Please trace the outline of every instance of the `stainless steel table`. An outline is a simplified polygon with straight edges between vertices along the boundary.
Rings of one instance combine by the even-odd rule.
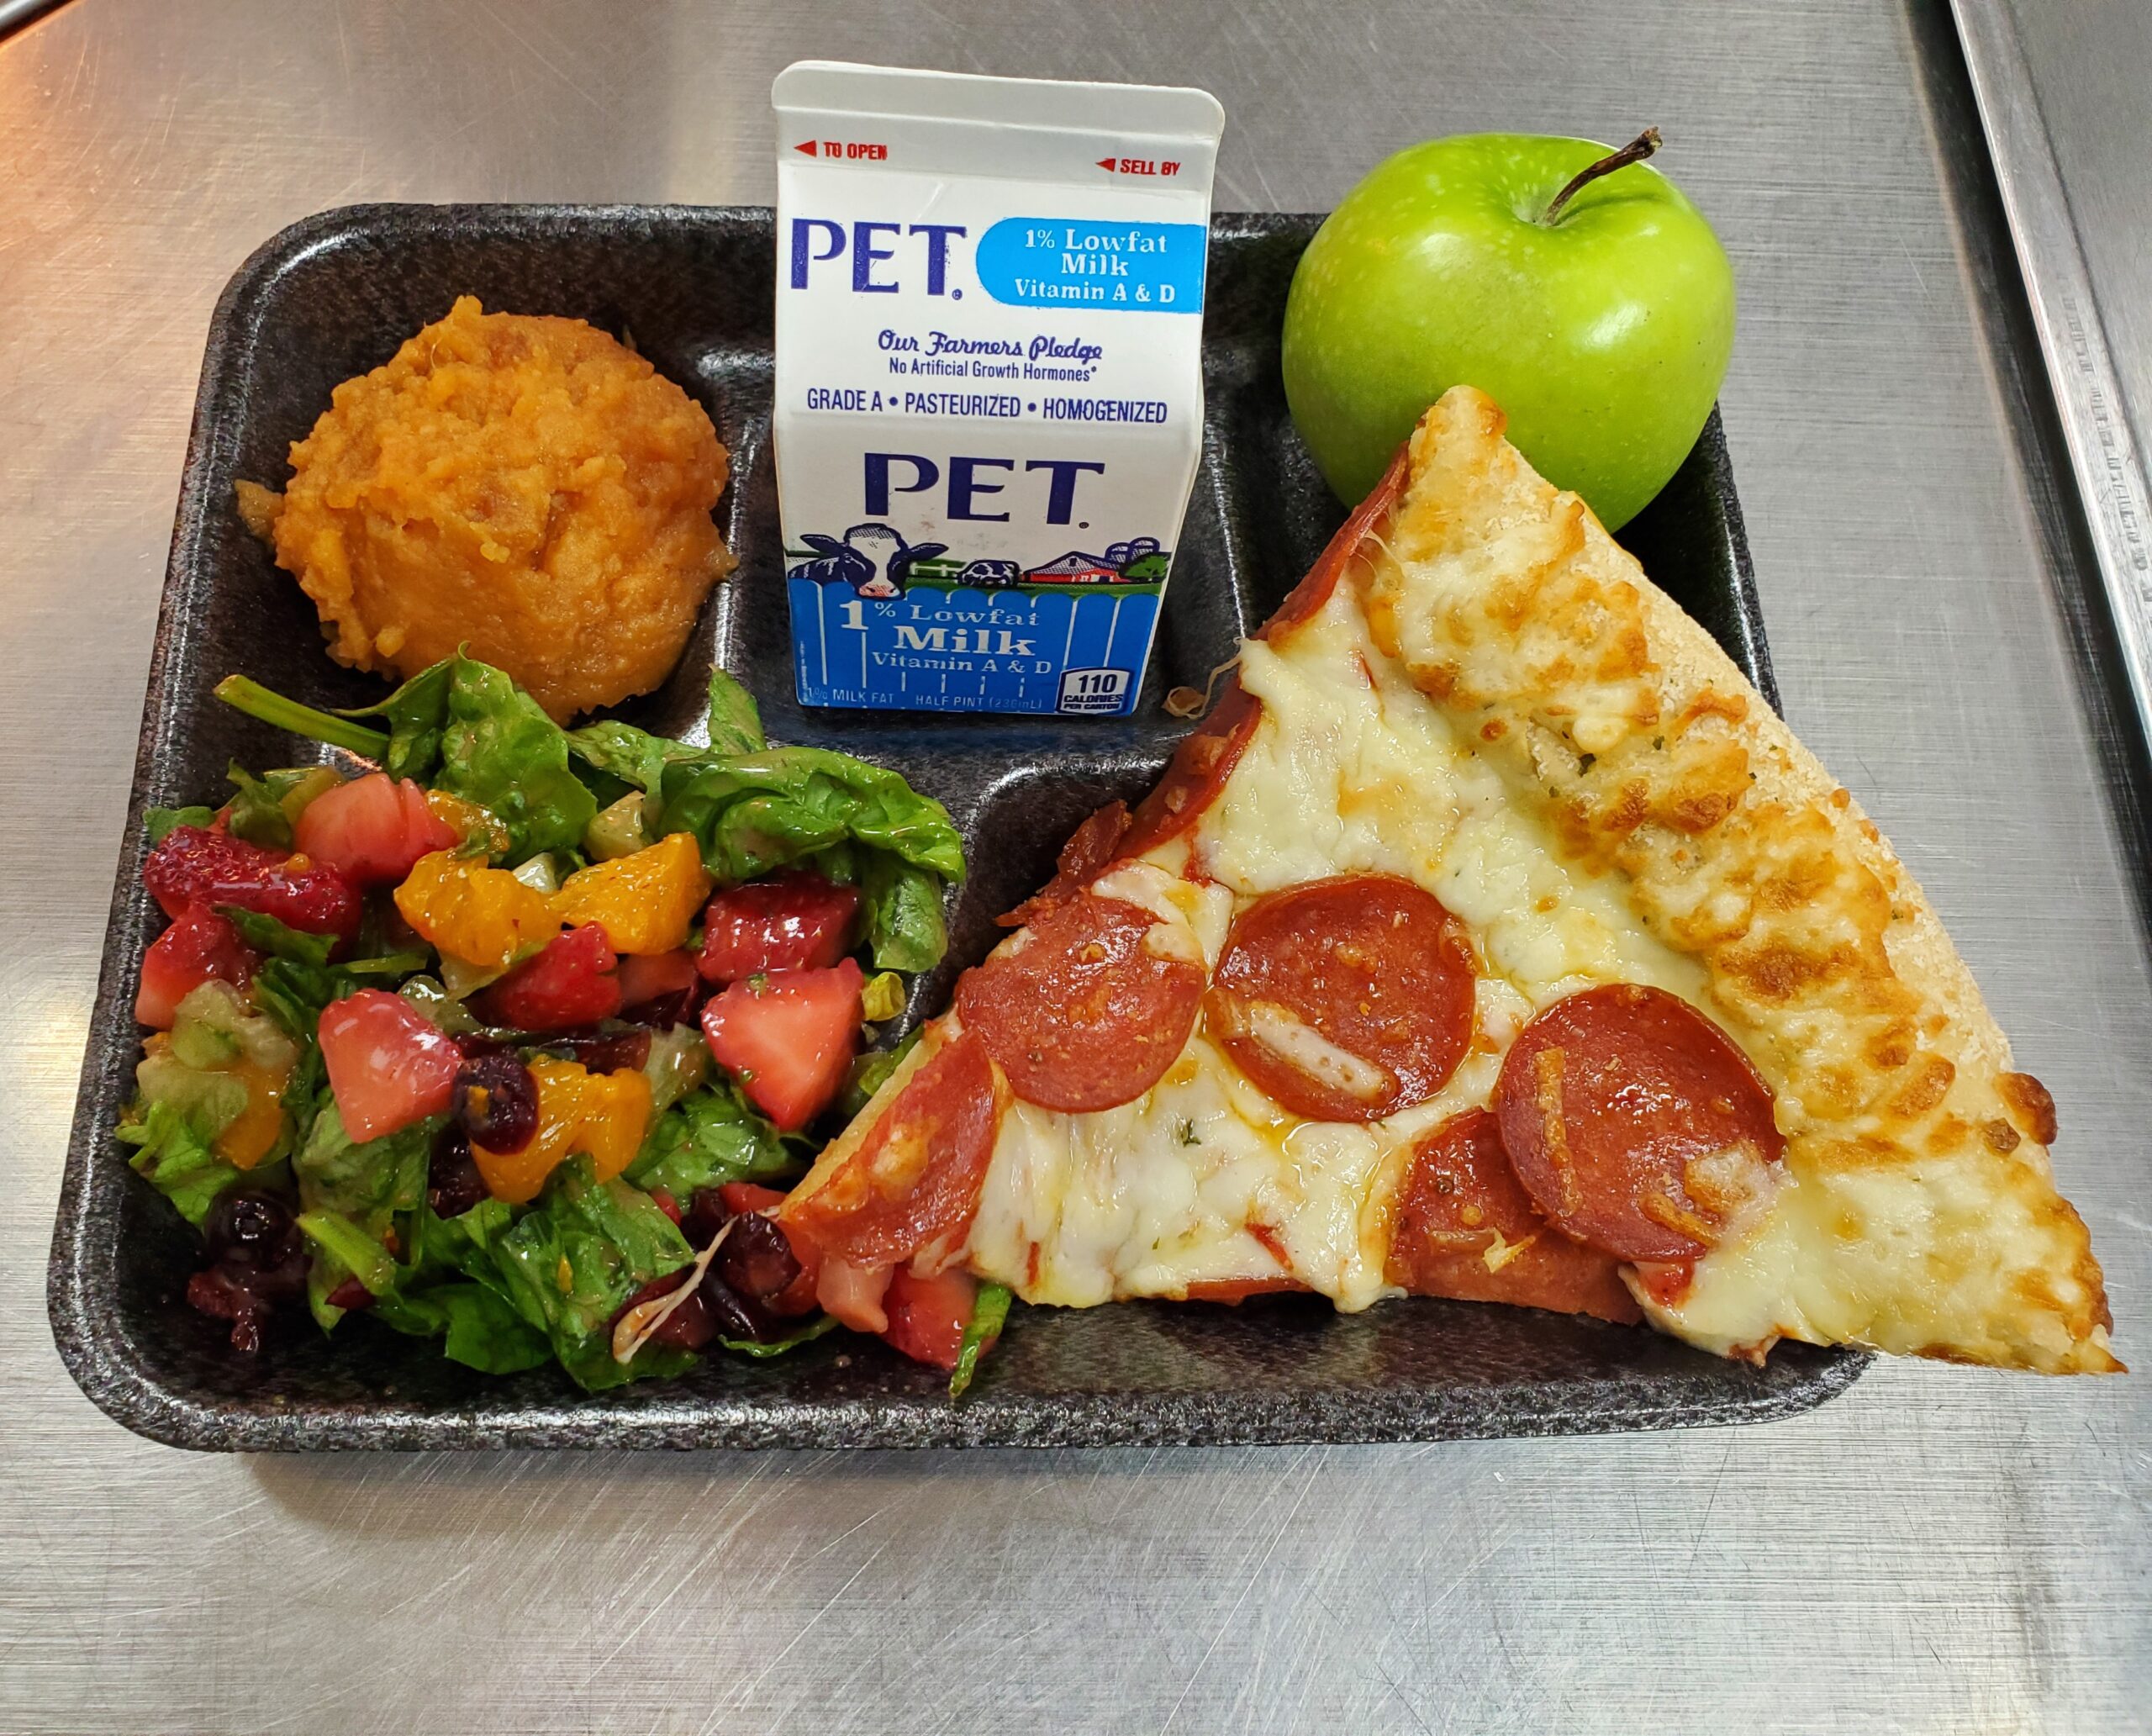
[[[1221,206],[1321,208],[1385,151],[1431,133],[1489,127],[1669,136],[1664,163],[1717,222],[1739,272],[1742,332],[1723,405],[1791,718],[1891,833],[1954,927],[2022,1055],[2062,1104],[2059,1166],[2107,1266],[2124,1356],[2152,1364],[2152,1015],[2145,942],[2063,608],[2084,580],[2026,432],[2025,380],[1995,358],[1992,264],[1962,210],[1965,105],[1922,70],[1950,28],[1932,4],[1370,3],[863,5],[77,1],[0,47],[0,803],[10,844],[0,904],[0,1728],[98,1730],[1738,1730],[2104,1731],[2152,1728],[2152,1395],[2144,1376],[2075,1385],[1892,1363],[1802,1419],[1738,1431],[1395,1448],[861,1457],[244,1459],[190,1457],[127,1437],[76,1394],[46,1332],[42,1276],[200,344],[217,289],[255,243],[307,211],[359,198],[767,200],[769,77],[804,55],[1205,84],[1228,109]],[[2104,296],[2148,275],[2142,7],[2021,8],[2080,216]],[[2117,338],[2135,406],[2152,408],[2152,344],[2139,304]]]

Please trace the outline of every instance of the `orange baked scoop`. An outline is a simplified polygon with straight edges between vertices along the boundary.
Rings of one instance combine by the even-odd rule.
[[[308,438],[292,446],[293,478],[284,495],[242,482],[240,509],[318,606],[333,657],[349,666],[406,678],[459,648],[508,671],[557,720],[652,689],[672,671],[709,587],[735,564],[710,516],[727,480],[729,456],[703,409],[612,336],[575,319],[486,313],[467,296],[373,372],[343,383]]]

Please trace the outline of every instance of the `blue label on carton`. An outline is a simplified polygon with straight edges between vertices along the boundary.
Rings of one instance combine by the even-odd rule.
[[[1154,582],[1070,586],[915,584],[895,598],[865,598],[847,581],[802,576],[805,567],[794,566],[789,582],[798,692],[807,704],[1097,715],[1126,715],[1134,705],[1157,609],[1159,588]]]
[[[998,303],[1032,307],[1079,306],[1091,309],[1200,314],[1208,232],[1204,224],[1075,220],[1057,218],[1013,217],[994,222],[978,242],[974,266],[982,286]]]

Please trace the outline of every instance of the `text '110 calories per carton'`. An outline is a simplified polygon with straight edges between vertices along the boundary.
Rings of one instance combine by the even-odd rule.
[[[1122,715],[1134,708],[1199,457],[1202,418],[1200,345],[1210,198],[1223,111],[1204,91],[985,77],[802,61],[774,81],[778,170],[774,434],[799,697],[810,705]]]

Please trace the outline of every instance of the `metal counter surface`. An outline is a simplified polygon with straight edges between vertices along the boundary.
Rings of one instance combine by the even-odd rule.
[[[1794,725],[1870,809],[1929,890],[2063,1121],[2057,1166],[2106,1263],[2124,1359],[2152,1362],[2151,1013],[2145,942],[2062,603],[2079,583],[2012,364],[1997,356],[1987,246],[1961,208],[1966,117],[1922,61],[1951,42],[1938,5],[1570,3],[1088,5],[741,5],[77,0],[0,48],[0,793],[14,843],[0,889],[0,1662],[3,1730],[1516,1730],[2118,1731],[2152,1728],[2152,1390],[2144,1376],[2069,1383],[1886,1361],[1820,1411],[1771,1426],[1677,1434],[1389,1448],[1041,1454],[194,1458],[126,1436],[75,1391],[47,1332],[42,1280],[196,372],[214,297],[253,245],[300,214],[361,198],[767,201],[769,77],[804,55],[1207,85],[1227,108],[1221,208],[1321,208],[1384,152],[1428,134],[1501,126],[1619,139],[1656,121],[1672,172],[1717,224],[1738,272],[1742,330],[1723,405],[1780,676]],[[2092,259],[2144,255],[2141,80],[2057,148]],[[2102,54],[2089,5],[2071,60]],[[2142,383],[2144,339],[2115,338]]]

